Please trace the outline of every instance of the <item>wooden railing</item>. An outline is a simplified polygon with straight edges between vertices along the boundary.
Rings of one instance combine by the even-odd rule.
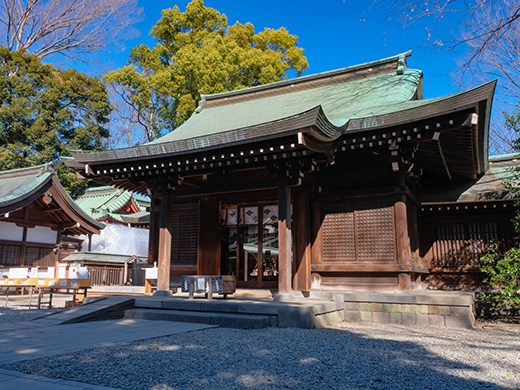
[[[496,222],[469,222],[465,223],[439,223],[434,225],[434,240],[431,247],[432,253],[431,267],[453,268],[460,267],[480,267],[480,258],[487,253],[490,245],[497,244],[500,253],[506,249],[506,239],[500,233]]]

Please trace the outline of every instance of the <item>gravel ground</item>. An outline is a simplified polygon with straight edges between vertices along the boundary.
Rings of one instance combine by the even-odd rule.
[[[5,305],[6,301],[6,296],[0,296],[0,324],[29,321],[44,315],[50,314],[63,309],[65,306],[66,297],[53,297],[53,309],[37,309],[37,295],[32,297],[31,303],[29,296],[10,296],[7,302],[7,306]],[[30,303],[32,304],[30,309]]]
[[[425,389],[520,389],[520,325],[481,324],[477,330],[464,330],[429,327],[415,328],[393,325],[359,324],[345,323],[325,329],[314,330],[272,328],[259,330],[243,330],[216,328],[106,348],[93,349],[70,355],[63,355],[49,359],[30,360],[3,367],[28,373],[126,389],[169,390],[174,389],[403,389],[419,387]]]

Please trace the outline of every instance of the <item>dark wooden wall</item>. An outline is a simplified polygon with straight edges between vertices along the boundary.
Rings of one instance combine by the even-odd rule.
[[[511,221],[514,215],[514,204],[494,204],[490,203],[484,208],[484,204],[452,206],[448,211],[446,206],[442,207],[426,207],[422,214],[421,233],[421,251],[431,272],[425,281],[434,288],[472,288],[479,287],[483,278],[480,268],[480,258],[487,253],[490,245],[497,245],[499,252],[503,253],[516,243],[513,225]]]
[[[395,205],[399,197],[390,195],[369,198],[365,197],[337,199],[321,199],[313,202],[313,226],[311,238],[312,244],[312,279],[315,283],[314,287],[327,288],[338,288],[365,287],[385,289],[398,287],[399,283],[398,278],[399,271]]]

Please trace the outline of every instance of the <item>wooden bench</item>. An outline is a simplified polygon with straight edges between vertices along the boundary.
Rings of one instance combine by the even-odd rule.
[[[72,295],[72,306],[75,306],[76,298],[77,294],[83,295],[83,299],[87,297],[87,291],[90,287],[65,288],[56,287],[43,287],[38,289],[38,309],[40,309],[42,304],[48,304],[48,308],[51,309],[52,307],[52,299],[53,295]],[[49,300],[46,302],[42,302],[44,295],[49,295]]]
[[[189,292],[189,299],[193,299],[195,293],[205,293],[207,299],[212,301],[212,294],[215,293],[221,294],[225,298],[227,298],[228,294],[233,294],[236,290],[236,281],[234,276],[222,275],[183,275],[181,278],[181,292]]]
[[[36,279],[32,278],[0,278],[0,293],[4,292],[6,296],[5,307],[7,307],[8,303],[10,289],[15,289],[22,288],[22,296],[25,289],[29,289],[30,296],[29,299],[29,310],[32,306],[32,297],[36,283]]]
[[[83,299],[87,297],[87,292],[91,287],[91,283],[90,279],[59,279],[47,278],[45,279],[38,279],[38,283],[36,284],[36,288],[38,291],[38,309],[40,309],[42,304],[48,304],[48,309],[52,308],[52,299],[53,295],[72,295],[72,306],[75,306],[76,300],[76,295],[83,295]],[[46,302],[42,301],[46,294],[50,299]]]

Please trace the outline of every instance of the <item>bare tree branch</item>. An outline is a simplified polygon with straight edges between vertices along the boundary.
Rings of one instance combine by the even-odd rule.
[[[12,51],[21,50],[35,54],[41,58],[58,53],[74,58],[80,53],[93,52],[133,36],[125,30],[139,19],[142,12],[137,6],[137,0],[0,0],[0,34],[3,38],[0,43]]]
[[[461,85],[474,86],[475,79],[485,82],[495,79],[499,80],[494,105],[494,125],[490,131],[490,153],[512,152],[513,141],[519,136],[502,124],[502,112],[520,109],[520,0],[424,0],[420,1],[394,0],[388,9],[388,3],[381,0],[374,0],[374,4],[384,8],[393,15],[398,14],[405,25],[414,24],[421,18],[436,44],[441,45],[448,50],[463,49],[466,55],[458,59],[458,69],[454,74]]]

